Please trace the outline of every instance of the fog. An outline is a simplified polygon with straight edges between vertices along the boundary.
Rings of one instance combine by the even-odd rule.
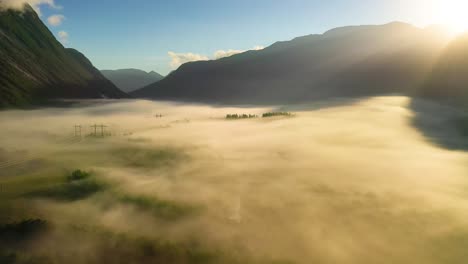
[[[468,243],[468,197],[468,152],[445,148],[414,123],[418,115],[409,97],[390,96],[351,100],[339,99],[295,106],[247,107],[228,107],[148,101],[84,102],[73,107],[0,112],[0,145],[1,223],[16,222],[26,219],[44,219],[50,227],[44,232],[6,250],[14,253],[18,262],[39,258],[54,263],[187,263],[459,263],[466,262],[466,247]],[[76,169],[89,171],[100,190],[72,200],[44,190],[60,184],[64,176]],[[427,129],[437,130],[437,135],[461,144],[467,140],[448,124],[459,114],[454,110],[424,101]],[[180,246],[179,252],[208,252],[208,258],[180,258],[173,252],[168,258],[163,251],[175,249],[159,246],[151,255],[130,246],[141,239],[159,245],[166,243]],[[279,110],[295,113],[287,117],[261,118],[262,113]],[[225,115],[234,114],[255,114],[261,117],[243,120],[225,120]],[[94,131],[94,124],[106,126],[103,138],[86,136]],[[81,125],[82,138],[74,137],[74,125]]]

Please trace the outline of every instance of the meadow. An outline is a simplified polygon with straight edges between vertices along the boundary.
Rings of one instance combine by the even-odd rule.
[[[0,113],[0,263],[243,263],[266,264],[295,263],[299,264],[318,263],[465,263],[468,259],[468,159],[465,115],[459,111],[428,102],[397,96],[350,100],[342,99],[292,106],[253,107],[249,106],[230,107],[137,100],[119,101],[84,101],[67,108],[47,108],[32,110],[11,110]],[[241,118],[233,123],[225,118],[233,113],[243,113],[264,118]],[[96,124],[105,126],[102,136],[92,134]],[[79,124],[81,134],[75,131]]]

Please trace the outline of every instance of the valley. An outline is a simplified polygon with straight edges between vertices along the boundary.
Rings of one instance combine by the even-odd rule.
[[[383,96],[353,100],[341,98],[292,106],[233,107],[138,100],[78,103],[69,109],[47,108],[26,111],[14,110],[0,112],[0,122],[9,126],[0,132],[0,164],[10,164],[13,156],[19,163],[0,169],[0,260],[14,259],[17,263],[99,263],[103,260],[130,263],[312,263],[459,263],[465,260],[465,243],[468,239],[468,223],[465,215],[468,154],[464,151],[466,138],[452,123],[465,113],[432,102],[400,96]],[[107,137],[91,136],[94,124],[105,124]],[[226,121],[226,114],[246,113],[260,117]],[[262,114],[287,111],[294,115],[261,118]],[[73,127],[82,124],[83,134],[77,138]],[[458,145],[459,149],[448,148],[447,142]]]

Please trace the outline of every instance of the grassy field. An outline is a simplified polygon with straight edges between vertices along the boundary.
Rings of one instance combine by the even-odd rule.
[[[348,102],[288,107],[250,108],[217,107],[134,101],[78,105],[74,108],[0,112],[0,122],[4,128],[0,132],[0,263],[252,263],[256,264],[305,263],[465,263],[468,259],[466,248],[468,244],[467,192],[468,152],[443,148],[430,134],[413,125],[416,114],[406,97],[380,97]],[[462,145],[467,140],[457,120],[463,120],[456,111],[430,104],[425,110],[424,127],[436,130],[439,137],[446,137]],[[224,117],[231,113],[250,113],[255,116],[282,111],[294,111],[294,118],[250,118],[237,122],[228,122]],[[106,137],[88,137],[94,124],[106,124]],[[82,125],[83,138],[74,138],[74,125]],[[162,113],[163,117],[154,119],[154,113]]]

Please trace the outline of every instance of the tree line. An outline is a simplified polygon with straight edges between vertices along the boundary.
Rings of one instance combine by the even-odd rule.
[[[227,114],[225,118],[228,119],[232,120],[233,119],[245,119],[258,118],[258,115],[250,114]],[[270,112],[262,114],[262,118],[266,118],[280,116],[292,116],[293,114],[289,112]]]

